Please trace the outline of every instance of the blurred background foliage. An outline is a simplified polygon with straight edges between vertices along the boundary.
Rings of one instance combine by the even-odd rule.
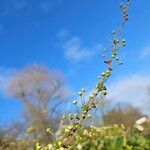
[[[55,137],[47,132],[47,128],[50,128],[54,134],[56,133],[61,124],[61,118],[62,112],[67,114],[69,110],[64,109],[70,98],[69,99],[70,90],[65,82],[65,78],[60,72],[48,70],[46,67],[39,65],[34,65],[25,68],[15,73],[10,79],[7,85],[5,90],[7,95],[22,102],[24,107],[22,111],[22,119],[14,122],[8,126],[1,125],[0,130],[0,149],[3,150],[5,149],[10,150],[21,150],[34,149],[37,142],[41,143],[45,145],[52,143],[55,139]],[[138,149],[142,148],[148,149],[150,140],[150,124],[149,120],[142,125],[144,127],[144,131],[140,133],[137,133],[134,128],[134,125],[137,120],[144,116],[148,118],[149,116],[144,115],[139,109],[130,105],[126,105],[119,103],[114,105],[112,100],[105,99],[101,103],[97,108],[94,116],[84,125],[90,131],[87,135],[82,132],[80,136],[79,141],[73,142],[73,148],[81,146],[77,146],[80,142],[85,150],[89,148],[94,149],[99,146],[99,149],[108,149],[111,147],[118,147],[117,143],[123,145],[123,135],[125,134],[127,144],[125,149]],[[91,123],[98,127],[91,129],[89,125]],[[89,133],[90,134],[94,135],[94,137],[89,137]],[[121,129],[123,124],[125,129]]]

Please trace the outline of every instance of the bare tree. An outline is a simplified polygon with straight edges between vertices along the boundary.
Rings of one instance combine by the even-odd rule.
[[[44,142],[49,140],[50,137],[46,131],[47,128],[52,127],[56,127],[57,125],[56,121],[52,116],[52,111],[53,111],[59,108],[58,107],[62,102],[66,102],[65,99],[68,96],[69,92],[65,85],[65,81],[63,75],[57,71],[49,71],[46,67],[38,65],[33,65],[15,73],[10,79],[10,81],[7,86],[6,89],[7,94],[13,98],[15,98],[23,102],[25,110],[25,114],[27,121],[27,125],[30,129],[30,127],[35,128],[34,130],[35,134],[38,138],[43,140]]]
[[[117,107],[116,107],[110,110],[103,116],[104,122],[104,124],[110,124],[108,125],[112,124],[110,125],[115,124],[123,124],[127,127],[131,127],[131,129],[134,125],[136,120],[142,117],[142,114],[139,109],[131,106],[127,106],[123,107],[119,106]]]

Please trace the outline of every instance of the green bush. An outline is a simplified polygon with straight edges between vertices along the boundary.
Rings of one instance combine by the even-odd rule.
[[[137,133],[129,133],[126,131],[125,130],[124,126],[120,127],[117,125],[113,125],[111,126],[107,126],[99,128],[93,127],[87,130],[85,129],[79,134],[81,135],[76,136],[72,143],[71,150],[77,149],[92,150],[149,150],[150,146],[150,139],[148,139]]]
[[[120,126],[116,125],[110,125],[112,126],[99,127],[101,128],[90,126],[92,127],[81,129],[79,133],[76,135],[74,137],[70,145],[72,145],[66,149],[70,150],[149,150],[150,148],[150,139],[143,136],[139,133],[135,131],[136,132],[127,131],[123,125]],[[53,145],[50,144],[49,147],[50,150],[54,150],[56,149],[55,144]],[[57,149],[59,150],[65,150],[65,148],[59,148]]]
[[[119,126],[115,124],[116,125],[112,125],[101,127],[92,127],[94,126],[89,127],[81,128],[79,132],[75,135],[71,142],[69,147],[68,148],[58,147],[61,143],[57,142],[52,143],[46,146],[42,145],[41,146],[38,142],[36,145],[36,150],[149,150],[150,148],[150,138],[143,136],[140,132],[134,131],[129,131],[131,130],[125,128],[123,125]],[[14,142],[4,140],[0,145],[0,150],[18,150],[16,149],[22,150],[26,150],[30,149],[31,150],[35,150],[35,148],[30,147],[27,142],[28,141],[19,141],[14,143]]]

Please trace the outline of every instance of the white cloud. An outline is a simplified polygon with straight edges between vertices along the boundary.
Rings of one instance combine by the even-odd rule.
[[[13,14],[17,15],[20,14],[21,11],[29,5],[32,4],[32,1],[33,0],[2,0],[2,8],[0,12],[1,14],[5,16],[8,15],[13,15],[11,14],[15,15]],[[32,7],[38,7],[38,9],[42,11],[45,14],[47,14],[52,10],[57,7],[62,5],[64,2],[64,0],[36,0],[38,1],[33,3],[34,4]]]
[[[40,7],[44,14],[48,14],[51,9],[53,9],[54,5],[54,3],[49,1],[45,1],[41,3]]]
[[[123,78],[115,82],[111,83],[110,87],[109,88],[109,98],[113,99],[113,101],[117,103],[118,102],[123,102],[128,103],[140,108],[142,111],[150,114],[150,77],[149,75],[145,76],[139,75],[133,75],[135,76],[126,77],[128,78]]]
[[[40,3],[40,7],[44,14],[47,14],[53,9],[57,6],[59,6],[63,4],[63,0],[44,0]]]
[[[69,38],[69,34],[67,30],[64,29],[62,30],[58,33],[58,38],[61,40],[67,40],[65,39]]]
[[[13,73],[15,73],[16,70],[12,68],[7,68],[7,69],[3,67],[0,67],[0,94],[1,96],[5,96],[5,92],[4,91],[5,87],[7,84],[9,80],[9,79]]]
[[[20,10],[25,8],[27,5],[27,1],[23,0],[17,0],[15,1],[14,2],[14,7],[16,10]]]
[[[87,47],[83,46],[80,38],[78,37],[71,37],[67,31],[65,30],[64,30],[60,32],[59,33],[58,35],[59,37],[62,42],[62,47],[64,51],[64,56],[65,58],[73,63],[77,63],[90,60],[91,59],[95,56],[100,48],[102,48],[102,45],[98,44],[95,46],[91,47]]]
[[[81,42],[79,38],[78,37],[74,37],[72,38],[65,43],[63,47],[64,47],[65,53],[65,57],[70,60],[76,62],[78,62],[82,60],[88,59],[93,56],[94,53],[89,49],[85,47],[81,47]]]
[[[8,2],[5,1],[1,4],[3,4],[2,7],[2,14],[4,15],[17,14],[18,16],[18,11],[20,11],[26,7],[27,5],[27,0],[11,0]]]
[[[149,46],[144,49],[142,51],[140,55],[140,58],[145,58],[150,57],[150,46]]]

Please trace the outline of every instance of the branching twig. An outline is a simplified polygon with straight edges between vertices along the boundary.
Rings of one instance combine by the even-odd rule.
[[[72,139],[73,139],[77,132],[82,126],[83,121],[91,117],[89,113],[91,109],[97,108],[96,107],[96,105],[104,98],[107,93],[107,89],[105,85],[105,83],[112,73],[118,66],[122,64],[122,62],[118,56],[118,52],[120,48],[126,46],[126,42],[123,38],[122,41],[120,38],[123,31],[123,28],[125,24],[128,20],[128,9],[130,5],[130,1],[128,0],[125,2],[127,3],[121,3],[120,7],[122,11],[123,15],[123,21],[122,21],[120,29],[116,31],[113,31],[113,34],[114,38],[112,43],[113,47],[112,45],[111,55],[107,58],[106,57],[106,49],[104,49],[102,58],[104,59],[104,63],[106,64],[107,68],[105,72],[104,71],[100,77],[99,75],[99,80],[95,87],[94,92],[90,95],[88,100],[86,101],[84,100],[83,102],[83,98],[85,93],[85,89],[80,89],[82,90],[78,93],[81,99],[82,104],[81,111],[82,112],[77,111],[77,114],[71,115],[70,113],[69,118],[70,121],[71,119],[71,123],[68,124],[65,129],[63,134],[57,143],[59,148],[60,147],[68,148],[71,143]],[[78,110],[77,105],[78,101],[76,99],[73,103]],[[115,67],[113,67],[113,64],[115,64]]]

